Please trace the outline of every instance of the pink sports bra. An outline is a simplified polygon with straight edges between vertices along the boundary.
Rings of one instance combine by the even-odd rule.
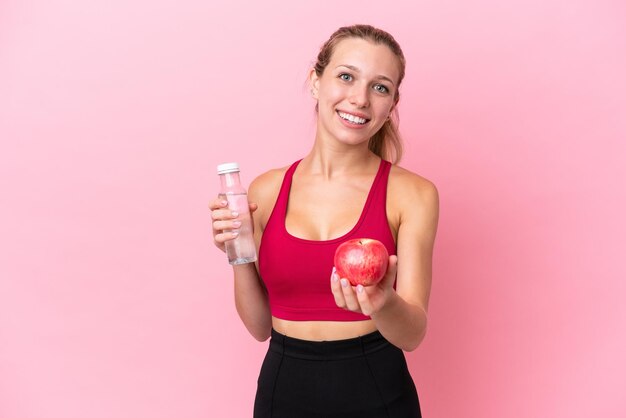
[[[390,162],[382,160],[368,195],[360,217],[353,229],[341,237],[323,241],[309,240],[296,237],[287,232],[285,225],[288,200],[294,171],[301,159],[290,166],[286,172],[274,207],[262,236],[259,252],[259,269],[260,275],[268,291],[271,314],[277,318],[296,321],[351,321],[368,320],[369,316],[345,310],[336,306],[330,287],[330,281],[335,251],[338,245],[350,239],[359,238],[375,238],[385,245],[390,255],[396,254],[395,243],[388,222],[386,212],[386,202],[387,182],[391,166]]]

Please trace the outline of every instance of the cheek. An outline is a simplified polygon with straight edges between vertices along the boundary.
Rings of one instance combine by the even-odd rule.
[[[341,96],[341,91],[340,93],[339,89],[325,88],[327,89],[321,89],[319,93],[319,100],[327,103],[331,103],[335,102],[339,100]]]
[[[377,103],[377,113],[382,117],[386,118],[390,113],[393,108],[393,101],[384,100],[379,103]]]

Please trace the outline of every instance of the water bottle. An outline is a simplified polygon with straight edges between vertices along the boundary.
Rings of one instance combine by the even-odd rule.
[[[256,248],[253,235],[253,229],[246,189],[241,183],[240,179],[238,163],[225,163],[217,166],[218,174],[220,178],[220,185],[219,198],[227,201],[229,210],[238,212],[237,220],[241,221],[241,226],[238,230],[238,236],[231,240],[225,241],[225,247],[230,265],[236,265],[254,262],[257,260]]]

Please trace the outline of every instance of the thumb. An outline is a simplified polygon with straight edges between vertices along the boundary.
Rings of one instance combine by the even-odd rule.
[[[398,259],[396,255],[391,255],[389,258],[387,270],[385,275],[380,283],[382,287],[392,287],[396,277],[397,271],[397,263]]]

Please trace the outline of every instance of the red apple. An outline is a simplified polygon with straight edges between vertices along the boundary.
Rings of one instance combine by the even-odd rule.
[[[369,238],[361,238],[349,240],[339,245],[336,250],[334,257],[334,263],[337,273],[340,278],[347,278],[353,286],[360,284],[364,286],[372,285],[378,283],[384,276],[387,270],[389,257],[387,249],[380,241]]]

